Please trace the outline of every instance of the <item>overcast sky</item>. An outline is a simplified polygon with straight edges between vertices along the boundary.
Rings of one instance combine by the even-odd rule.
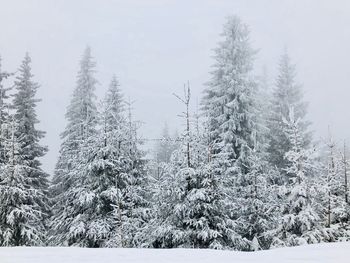
[[[41,122],[40,127],[48,133],[43,143],[48,144],[50,151],[44,159],[45,168],[49,173],[53,171],[60,144],[59,134],[65,127],[64,115],[75,85],[75,78],[81,54],[87,45],[91,46],[93,55],[97,62],[99,86],[97,92],[99,96],[103,95],[113,74],[118,76],[126,97],[136,101],[134,107],[137,118],[143,121],[142,133],[145,138],[156,138],[166,120],[173,130],[182,125],[177,116],[181,110],[181,106],[171,93],[181,93],[183,84],[189,79],[192,89],[194,106],[199,98],[204,85],[209,78],[212,51],[218,41],[226,16],[234,14],[238,15],[250,26],[252,45],[259,50],[256,61],[256,72],[259,73],[265,64],[272,84],[276,74],[277,63],[280,55],[286,46],[298,70],[298,80],[303,86],[306,98],[310,102],[308,118],[312,121],[316,136],[326,136],[328,124],[338,138],[350,138],[350,1],[332,0],[264,0],[197,0],[138,0],[119,1],[59,0],[0,0],[0,54],[3,59],[3,68],[9,71],[15,71],[27,50],[32,55],[34,79],[42,85],[37,95],[43,99],[38,108],[38,112]]]

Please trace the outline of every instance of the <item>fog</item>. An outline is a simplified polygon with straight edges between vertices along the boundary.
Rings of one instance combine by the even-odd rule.
[[[144,138],[157,138],[166,120],[172,130],[181,130],[181,121],[177,116],[182,110],[181,105],[172,93],[181,93],[184,82],[190,81],[193,95],[193,111],[200,99],[204,84],[209,78],[212,51],[219,39],[226,16],[236,14],[250,26],[252,46],[259,50],[256,59],[255,68],[258,75],[266,66],[271,85],[273,84],[279,57],[286,47],[297,68],[299,83],[303,84],[306,100],[310,102],[308,117],[313,123],[316,139],[326,135],[329,126],[338,139],[349,138],[350,122],[349,102],[350,58],[350,1],[297,0],[283,1],[279,0],[191,1],[170,0],[124,1],[96,1],[80,0],[70,1],[36,0],[10,1],[0,0],[0,54],[3,60],[3,69],[12,72],[16,71],[26,51],[30,52],[33,62],[32,66],[36,81],[42,84],[37,94],[42,100],[38,107],[38,114],[41,121],[40,128],[47,132],[44,143],[49,146],[50,151],[44,159],[44,167],[48,172],[52,172],[56,161],[60,143],[59,134],[64,130],[65,122],[64,115],[75,85],[75,78],[80,57],[85,47],[89,45],[97,62],[97,76],[99,83],[97,94],[101,97],[104,93],[113,74],[117,75],[126,98],[130,97],[135,102],[133,106],[136,118],[143,122],[141,133]]]

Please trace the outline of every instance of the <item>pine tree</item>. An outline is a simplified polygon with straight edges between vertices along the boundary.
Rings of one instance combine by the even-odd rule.
[[[95,90],[97,82],[94,76],[96,63],[92,57],[90,48],[87,47],[80,62],[80,69],[77,76],[76,87],[66,114],[66,118],[68,123],[61,137],[63,141],[61,145],[60,153],[54,175],[51,190],[53,202],[53,217],[51,221],[51,240],[53,244],[67,245],[90,246],[89,240],[84,238],[87,232],[87,227],[84,222],[85,218],[89,215],[84,215],[84,210],[86,205],[94,199],[85,190],[84,185],[88,179],[84,176],[83,169],[87,161],[88,152],[85,152],[92,142],[92,138],[97,134],[97,114]]]
[[[33,81],[30,64],[31,60],[27,53],[23,61],[14,85],[16,92],[14,96],[12,107],[14,111],[12,125],[6,133],[10,135],[6,144],[5,151],[7,154],[6,163],[2,166],[0,199],[2,200],[1,223],[5,228],[2,232],[2,238],[3,245],[11,245],[15,246],[28,245],[43,245],[45,242],[45,220],[48,215],[48,209],[47,190],[48,184],[47,175],[41,168],[40,158],[46,153],[47,148],[40,145],[40,140],[44,137],[44,132],[36,129],[38,121],[35,109],[36,105],[39,100],[35,98],[38,84]]]
[[[268,146],[267,151],[269,155],[269,160],[272,166],[276,167],[283,173],[289,161],[285,157],[285,155],[292,147],[286,137],[284,130],[286,129],[283,118],[287,119],[288,117],[290,107],[295,109],[295,116],[299,121],[300,131],[302,134],[302,143],[303,147],[309,147],[311,140],[311,134],[308,130],[309,122],[305,120],[307,109],[307,105],[303,100],[303,95],[301,86],[296,83],[296,67],[292,64],[287,52],[281,56],[279,67],[279,74],[276,82],[276,86],[272,93],[271,106],[271,112],[268,121]]]

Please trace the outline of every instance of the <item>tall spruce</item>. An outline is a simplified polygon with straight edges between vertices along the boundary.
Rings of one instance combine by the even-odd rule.
[[[122,219],[122,223],[124,239],[124,245],[127,247],[141,247],[145,241],[145,238],[141,230],[146,226],[150,218],[149,202],[147,190],[148,182],[148,174],[146,170],[146,161],[144,157],[145,153],[140,148],[142,142],[138,137],[139,122],[133,119],[132,108],[132,104],[129,100],[127,104],[128,108],[127,111],[127,123],[125,131],[126,140],[123,149],[125,156],[126,174],[128,183],[126,186],[124,197],[124,201],[126,205],[124,219]],[[119,215],[117,206],[115,215]]]
[[[95,151],[97,151],[96,158],[93,159],[91,167],[95,167],[96,171],[100,172],[99,190],[104,206],[104,218],[109,224],[109,230],[108,235],[103,246],[114,247],[125,247],[128,240],[125,234],[124,222],[126,221],[125,217],[127,204],[124,197],[128,183],[128,178],[127,173],[128,169],[127,160],[124,148],[127,141],[126,132],[125,132],[127,125],[125,113],[125,105],[117,78],[113,76],[110,85],[103,102],[102,112],[100,112],[100,130]]]
[[[48,215],[48,198],[47,200],[48,175],[42,170],[41,165],[40,158],[44,156],[47,151],[46,147],[40,145],[40,141],[44,136],[44,132],[37,129],[36,126],[39,122],[36,112],[36,105],[40,100],[36,98],[36,93],[39,85],[32,80],[33,76],[31,72],[31,59],[27,53],[19,69],[19,74],[16,78],[14,85],[15,91],[12,107],[13,111],[12,121],[7,124],[7,137],[5,151],[7,156],[6,161],[1,170],[0,190],[1,208],[1,236],[2,244],[15,246],[30,245],[42,245],[46,243],[46,236],[45,221]]]
[[[86,207],[86,203],[90,201],[89,195],[85,195],[84,182],[85,184],[87,179],[82,172],[83,166],[86,161],[86,148],[93,136],[97,134],[97,112],[95,90],[97,82],[95,78],[95,69],[96,63],[92,57],[89,46],[85,51],[80,62],[80,68],[77,76],[76,87],[66,114],[67,125],[64,131],[61,135],[62,142],[58,160],[56,166],[51,189],[53,204],[53,217],[51,221],[51,235],[53,244],[64,245],[93,246],[86,237],[87,227],[84,222],[87,216],[83,214]]]
[[[76,239],[76,244],[80,246],[95,247],[100,247],[111,246],[111,239],[113,239],[115,229],[119,223],[114,217],[114,207],[121,204],[117,203],[120,192],[124,190],[126,183],[126,176],[127,168],[125,154],[123,154],[122,146],[126,144],[125,130],[126,126],[122,97],[116,77],[113,77],[105,98],[101,106],[101,110],[98,114],[98,120],[97,133],[92,133],[87,137],[82,145],[82,150],[78,157],[79,161],[79,166],[77,166],[76,175],[80,178],[81,183],[74,189],[79,197],[79,205],[76,209],[82,208],[83,212],[75,218],[76,230],[81,233]],[[120,244],[112,244],[117,246]]]
[[[252,165],[251,158],[253,154],[259,123],[257,111],[257,85],[254,80],[252,73],[253,67],[253,61],[255,52],[251,47],[249,39],[249,31],[247,26],[237,17],[230,17],[224,26],[224,30],[222,35],[223,41],[219,43],[219,47],[215,51],[215,60],[214,69],[211,73],[212,77],[205,91],[205,96],[203,101],[205,114],[208,119],[208,128],[210,140],[211,155],[213,160],[213,171],[214,175],[224,181],[224,188],[220,190],[225,192],[227,206],[226,210],[231,220],[237,220],[241,215],[242,209],[246,209],[241,206],[240,200],[245,199],[245,192],[250,183],[247,177],[252,171]],[[228,244],[239,250],[250,250],[252,245],[251,235],[248,228],[241,229],[237,226],[236,233],[240,233]]]

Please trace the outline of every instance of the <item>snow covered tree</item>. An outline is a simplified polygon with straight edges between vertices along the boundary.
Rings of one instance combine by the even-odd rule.
[[[219,189],[219,183],[212,175],[210,165],[198,164],[191,161],[191,167],[187,167],[186,150],[187,152],[186,144],[183,144],[181,148],[175,151],[172,156],[172,163],[166,164],[165,175],[165,179],[157,191],[154,199],[159,201],[155,203],[157,214],[151,229],[151,246],[155,247],[170,248],[178,247],[195,248],[214,248],[218,249],[227,248],[229,241],[232,236],[232,231],[228,224],[233,222],[225,216],[225,207],[223,201],[223,194]],[[191,155],[197,160],[204,158],[206,161],[206,155],[202,145],[191,142]],[[199,148],[202,156],[196,156]]]
[[[346,189],[344,186],[344,169],[346,172],[346,161],[344,162],[342,154],[332,136],[330,135],[325,144],[326,149],[325,164],[322,170],[320,177],[315,180],[318,191],[318,195],[317,199],[321,208],[321,214],[324,224],[325,241],[335,241],[348,235],[345,230],[348,226],[348,221],[350,209],[349,205],[346,201]]]
[[[294,109],[291,107],[288,119],[283,119],[285,126],[285,133],[291,148],[284,157],[288,160],[288,165],[285,169],[286,175],[288,179],[284,186],[280,186],[280,194],[285,197],[281,204],[281,217],[276,232],[272,247],[285,246],[292,246],[301,245],[309,243],[317,243],[323,240],[323,234],[321,230],[319,212],[318,214],[315,195],[316,193],[315,186],[312,182],[312,178],[317,170],[317,164],[313,158],[314,154],[314,149],[305,149],[304,145],[303,128],[303,124],[294,114]]]
[[[250,164],[250,171],[244,176],[238,177],[236,183],[239,187],[233,187],[232,194],[234,198],[234,205],[236,213],[235,230],[240,236],[248,241],[250,247],[245,247],[242,249],[251,251],[253,250],[268,249],[273,239],[273,234],[271,230],[276,226],[276,219],[278,216],[277,208],[279,204],[277,198],[275,185],[271,183],[274,173],[270,168],[266,161],[264,161],[257,147],[253,149],[253,151],[249,158]]]
[[[22,148],[25,143],[24,136],[18,138],[15,134],[19,126],[14,120],[8,128],[8,132],[11,134],[5,142],[5,147],[8,161],[0,166],[0,199],[1,203],[0,214],[0,244],[3,246],[32,246],[45,244],[45,235],[46,231],[43,219],[47,216],[43,210],[43,206],[42,202],[47,198],[41,189],[36,189],[32,184],[32,179],[28,176],[28,172],[36,171],[28,165],[31,163],[22,154]]]
[[[170,135],[169,130],[167,123],[165,123],[162,131],[161,138],[161,139],[156,145],[154,156],[154,159],[159,163],[163,162],[167,163],[170,161],[170,157],[172,153],[175,149],[176,147],[176,143],[175,145],[174,140],[177,138],[174,138]]]
[[[36,112],[36,104],[42,100],[35,98],[39,85],[32,80],[33,76],[31,72],[31,59],[27,53],[19,70],[19,75],[16,79],[14,85],[16,92],[13,99],[12,108],[14,111],[14,117],[19,126],[16,130],[16,136],[22,138],[23,143],[21,155],[25,156],[26,160],[33,170],[29,175],[32,179],[34,185],[42,186],[44,190],[47,185],[47,174],[42,171],[41,166],[40,158],[44,156],[48,149],[45,147],[40,145],[40,140],[44,137],[45,132],[39,130],[35,127],[39,122]]]
[[[162,184],[157,187],[153,187],[153,204],[156,215],[149,225],[149,246],[153,247],[170,248],[178,247],[195,248],[213,248],[220,249],[228,247],[234,236],[232,229],[233,222],[227,216],[225,211],[224,194],[220,189],[221,183],[220,179],[214,176],[210,163],[208,163],[208,147],[202,133],[197,130],[194,133],[190,123],[191,123],[189,111],[190,93],[189,87],[186,87],[184,97],[177,96],[184,104],[186,108],[184,115],[187,127],[180,138],[180,146],[172,154],[170,163],[164,163],[164,173],[162,179],[156,182]]]
[[[303,95],[301,86],[296,83],[296,70],[295,65],[293,65],[287,53],[286,53],[281,56],[279,67],[279,74],[276,82],[276,86],[272,93],[272,98],[270,104],[271,106],[270,115],[268,119],[268,146],[267,150],[269,155],[269,160],[272,166],[278,167],[279,171],[283,172],[288,164],[288,159],[284,158],[286,153],[291,150],[291,145],[284,132],[286,128],[282,118],[287,119],[291,107],[295,109],[295,116],[299,121],[299,127],[302,138],[302,143],[304,147],[309,146],[311,141],[311,134],[308,129],[310,123],[305,120],[307,109],[307,105],[303,100]]]
[[[82,171],[87,179],[87,183],[85,187],[93,198],[91,203],[87,202],[85,212],[89,214],[85,220],[84,224],[88,230],[85,239],[89,239],[96,247],[107,246],[110,244],[110,240],[113,236],[113,232],[117,225],[120,226],[120,222],[116,222],[114,218],[114,206],[122,207],[119,199],[127,184],[126,174],[127,168],[125,157],[122,150],[122,144],[125,143],[125,128],[126,122],[124,114],[124,107],[122,95],[119,88],[119,84],[117,79],[114,75],[102,105],[102,110],[99,114],[99,127],[98,134],[91,138],[92,142],[86,149],[87,155],[85,158],[86,162]],[[114,244],[116,246],[122,246],[122,242]]]
[[[346,221],[348,217],[347,212],[347,205],[344,198],[343,175],[343,163],[342,156],[331,136],[327,144],[328,150],[328,159],[327,166],[325,174],[326,176],[323,181],[325,187],[326,193],[326,207],[327,207],[325,212],[327,216],[327,226],[330,227],[332,223],[337,223]]]
[[[252,75],[253,65],[253,60],[255,52],[251,47],[249,41],[249,29],[236,17],[230,17],[224,27],[223,40],[215,51],[215,60],[214,69],[211,74],[212,78],[205,91],[204,103],[204,113],[207,118],[211,152],[215,176],[223,177],[224,183],[223,191],[227,194],[226,202],[229,206],[227,209],[229,218],[235,221],[241,217],[242,208],[241,204],[242,200],[247,201],[249,196],[248,189],[254,183],[249,178],[259,169],[252,166],[257,160],[253,162],[254,158],[261,158],[259,154],[255,156],[256,138],[260,138],[262,130],[260,116],[258,112],[257,85]],[[240,233],[232,245],[236,250],[251,250],[254,233],[250,233],[246,224],[242,223],[243,228],[237,225],[235,227],[235,233]],[[247,218],[251,216],[252,209],[244,206]]]
[[[3,80],[9,77],[10,75],[9,73],[2,71],[1,56],[0,58],[0,163],[5,163],[5,158],[6,154],[4,150],[4,146],[3,144],[6,139],[7,135],[6,132],[6,128],[4,125],[8,124],[9,120],[9,112],[10,104],[8,100],[9,98],[8,91],[9,93],[10,88],[6,88],[3,84]]]
[[[213,146],[212,148],[213,158],[218,158],[222,156],[224,160],[224,167],[232,167],[235,165],[239,171],[245,173],[247,169],[245,164],[247,153],[253,147],[254,115],[256,111],[254,103],[255,97],[256,84],[253,80],[252,75],[254,50],[250,47],[249,38],[249,31],[246,25],[241,22],[239,18],[235,17],[230,17],[224,27],[223,35],[224,40],[219,43],[219,47],[215,51],[215,61],[214,70],[211,72],[212,78],[204,92],[203,107],[208,120],[208,127]]]
[[[256,133],[256,148],[259,148],[260,155],[261,155],[265,162],[268,158],[267,150],[268,146],[268,136],[269,130],[268,125],[270,110],[270,106],[269,102],[271,95],[271,90],[272,86],[270,82],[266,67],[264,67],[261,74],[257,79],[257,91],[256,102],[258,110],[257,113],[256,121],[259,122],[257,126],[258,129]]]
[[[159,187],[161,179],[163,181],[164,170],[167,165],[170,161],[171,156],[177,147],[178,136],[170,136],[169,129],[167,123],[165,123],[162,131],[160,139],[156,142],[153,153],[153,159],[148,164],[149,178],[153,183],[156,188]],[[159,183],[155,183],[158,181]]]
[[[123,241],[122,246],[129,247],[141,247],[145,241],[145,237],[141,231],[146,225],[150,217],[149,202],[147,190],[148,180],[148,175],[146,169],[146,161],[144,157],[144,153],[140,148],[141,141],[138,137],[138,122],[133,120],[131,101],[128,104],[128,112],[125,133],[125,137],[126,139],[122,147],[124,154],[124,163],[126,167],[125,175],[127,180],[127,184],[122,194],[122,200],[117,196],[119,202],[125,202],[124,211],[121,218],[120,214],[122,206],[117,203],[115,206],[115,217],[119,222],[119,226],[122,231],[121,233],[118,229],[114,238],[118,239],[119,233],[123,234]]]
[[[84,159],[88,153],[83,151],[92,143],[91,139],[97,134],[97,114],[95,90],[97,82],[94,76],[96,63],[92,57],[90,48],[87,47],[80,62],[80,69],[77,76],[76,87],[66,114],[66,118],[68,123],[64,131],[61,135],[63,141],[61,145],[60,153],[56,167],[51,188],[53,204],[53,217],[51,221],[51,237],[53,244],[66,245],[76,245],[85,246],[92,245],[83,242],[81,236],[86,234],[86,227],[83,222],[84,214],[84,205],[92,200],[91,196],[84,192],[84,184],[88,179],[84,177],[81,169],[83,164],[86,163]]]
[[[2,245],[10,245],[14,246],[29,245],[44,245],[46,232],[45,225],[45,220],[48,215],[48,207],[47,190],[48,184],[47,175],[41,168],[40,158],[46,153],[47,148],[40,145],[40,139],[44,137],[44,133],[36,128],[38,121],[35,109],[36,105],[39,100],[35,98],[38,84],[33,81],[30,64],[31,60],[27,53],[19,69],[19,76],[17,76],[14,85],[16,92],[14,96],[12,107],[14,111],[11,125],[7,125],[8,136],[5,144],[6,162],[1,166],[0,185],[1,185],[0,198],[2,204],[0,214],[1,220],[0,224],[2,228],[1,235]]]
[[[143,192],[145,173],[143,169],[142,158],[142,154],[137,145],[136,128],[131,118],[131,110],[127,119],[125,115],[125,110],[124,103],[117,79],[113,77],[105,98],[99,120],[99,130],[98,135],[93,138],[94,143],[87,149],[88,155],[88,161],[82,171],[89,180],[88,187],[90,193],[94,198],[93,204],[86,203],[86,210],[90,215],[87,220],[89,221],[93,220],[94,224],[96,236],[94,239],[103,238],[103,243],[99,246],[116,247],[130,247],[139,246],[137,235],[146,217],[143,213],[146,209],[146,203]],[[104,227],[102,232],[98,230],[102,224],[102,220]]]

